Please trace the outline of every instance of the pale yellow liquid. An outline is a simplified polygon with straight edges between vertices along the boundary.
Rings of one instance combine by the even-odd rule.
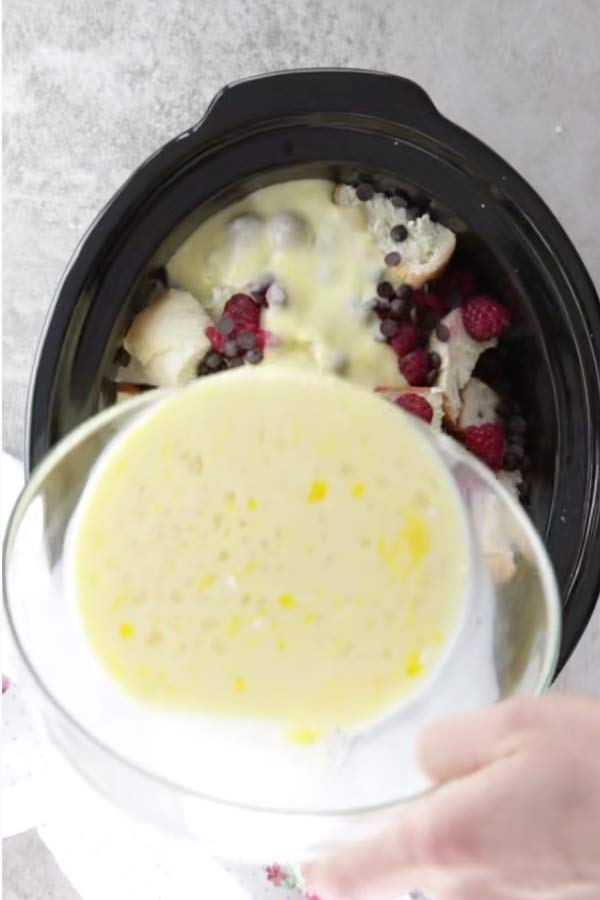
[[[287,370],[245,368],[200,381],[173,395],[139,421],[111,447],[93,475],[78,513],[73,540],[76,594],[84,628],[97,656],[122,686],[140,701],[219,716],[253,718],[280,723],[291,740],[307,744],[338,726],[361,727],[412,694],[431,673],[446,650],[463,610],[467,576],[465,520],[458,496],[427,437],[406,415],[364,390],[334,377],[315,376]]]
[[[272,304],[263,312],[262,325],[276,342],[267,349],[265,363],[278,363],[280,359],[323,372],[342,371],[350,380],[372,387],[381,385],[403,387],[406,383],[399,369],[397,356],[388,344],[375,340],[374,334],[379,332],[378,321],[361,312],[361,303],[376,296],[376,285],[385,276],[382,255],[367,227],[364,208],[339,206],[333,202],[334,183],[319,178],[274,184],[254,192],[240,202],[228,206],[203,222],[181,247],[167,265],[171,284],[189,291],[215,316],[219,315],[226,299],[266,272],[284,288],[288,301],[282,306]],[[300,239],[279,244],[272,237],[277,218],[282,213],[294,217],[304,229]],[[233,236],[232,225],[250,215],[256,223],[255,232],[240,241]]]

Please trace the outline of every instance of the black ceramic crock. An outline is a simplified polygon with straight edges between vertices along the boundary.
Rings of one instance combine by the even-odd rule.
[[[270,75],[233,84],[216,97],[202,121],[158,150],[128,180],[100,214],[75,252],[54,298],[41,339],[30,387],[25,458],[30,470],[63,435],[105,403],[116,350],[133,315],[148,272],[163,264],[203,218],[222,206],[263,185],[285,179],[320,175],[348,181],[362,174],[384,189],[401,188],[432,198],[435,214],[459,234],[459,252],[512,311],[516,321],[503,366],[529,423],[529,449],[532,460],[530,515],[545,541],[556,570],[563,598],[564,630],[559,667],[567,660],[591,615],[600,587],[600,304],[590,279],[574,248],[554,216],[527,183],[488,147],[441,115],[421,88],[408,80],[384,74],[346,70],[311,70]]]

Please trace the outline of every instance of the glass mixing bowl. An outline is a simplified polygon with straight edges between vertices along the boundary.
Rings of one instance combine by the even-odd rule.
[[[243,741],[234,743],[220,766],[200,749],[193,783],[181,774],[176,755],[186,749],[186,731],[174,722],[172,730],[138,717],[136,703],[129,697],[117,713],[106,701],[106,691],[117,689],[99,667],[87,676],[91,652],[77,634],[63,571],[69,525],[95,462],[115,436],[166,398],[168,392],[154,391],[104,411],[69,434],[43,460],[29,480],[13,511],[4,546],[4,596],[9,624],[20,658],[22,683],[31,692],[52,743],[90,784],[124,810],[155,826],[194,841],[217,855],[255,861],[312,858],[372,836],[401,814],[405,804],[431,788],[417,766],[414,749],[418,731],[427,722],[513,696],[540,694],[553,678],[560,642],[560,603],[554,574],[540,539],[522,508],[497,481],[493,474],[451,438],[427,432],[458,489],[469,524],[474,562],[472,588],[466,614],[448,655],[430,681],[384,721],[335,745],[321,802],[303,801],[285,778],[273,770],[274,787],[256,755],[247,753]],[[168,768],[149,765],[147,749],[167,736],[174,751]],[[140,752],[130,752],[136,739]]]

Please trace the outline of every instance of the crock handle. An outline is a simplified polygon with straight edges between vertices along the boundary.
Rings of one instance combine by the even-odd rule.
[[[317,69],[276,73],[240,81],[227,86],[214,98],[205,116],[194,130],[201,131],[203,137],[214,138],[249,124],[257,124],[272,118],[303,116],[313,116],[316,124],[321,116],[334,113],[383,119],[396,124],[417,128],[439,114],[430,98],[420,86],[405,78],[384,73],[356,70]]]

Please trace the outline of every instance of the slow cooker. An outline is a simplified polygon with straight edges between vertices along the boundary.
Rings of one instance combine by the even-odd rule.
[[[504,374],[529,423],[531,484],[528,512],[542,536],[555,568],[563,600],[563,639],[558,669],[564,665],[587,624],[600,589],[600,302],[580,257],[555,217],[526,181],[490,148],[439,113],[426,93],[410,80],[385,74],[351,70],[312,70],[277,73],[235,83],[220,91],[201,121],[170,141],[135,171],[97,217],[73,255],[54,297],[38,348],[28,399],[25,462],[30,471],[61,437],[112,400],[116,359],[123,335],[143,300],[149,273],[161,267],[206,216],[261,186],[277,181],[317,176],[350,182],[366,177],[383,190],[403,189],[418,197],[431,198],[431,211],[458,235],[458,255],[483,276],[516,319],[503,361]]]

